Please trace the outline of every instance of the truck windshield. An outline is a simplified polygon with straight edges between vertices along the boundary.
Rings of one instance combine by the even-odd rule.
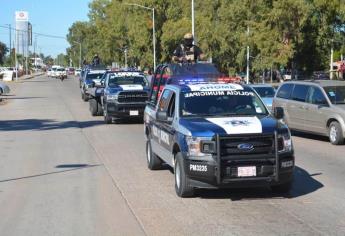
[[[328,87],[324,87],[324,89],[327,95],[332,103],[333,104],[345,104],[345,86],[326,86]]]
[[[86,75],[86,79],[91,80],[101,79],[103,75],[103,73],[91,73],[93,74],[88,74]]]
[[[148,81],[142,76],[110,76],[109,79],[108,86],[112,87],[120,85],[137,85],[148,86]]]
[[[265,107],[261,101],[255,93],[249,90],[235,90],[231,91],[198,91],[188,92],[182,93],[180,107],[181,105],[181,116],[215,116],[238,115],[246,115],[250,116],[259,115],[267,115],[268,113]]]

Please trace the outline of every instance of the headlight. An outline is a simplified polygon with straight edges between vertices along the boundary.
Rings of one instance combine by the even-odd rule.
[[[188,155],[191,156],[203,157],[204,156],[209,156],[216,151],[216,147],[215,142],[211,141],[211,138],[209,137],[192,137],[188,136],[190,137],[186,137],[186,141],[188,146]]]
[[[118,95],[108,95],[106,96],[107,100],[117,100],[118,99]]]
[[[278,134],[278,152],[291,152],[292,150],[292,141],[290,131],[287,132],[282,134]]]

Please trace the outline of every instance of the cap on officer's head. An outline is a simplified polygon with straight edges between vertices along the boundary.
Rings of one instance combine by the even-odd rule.
[[[184,39],[189,39],[193,40],[193,34],[191,33],[187,33],[184,35]]]

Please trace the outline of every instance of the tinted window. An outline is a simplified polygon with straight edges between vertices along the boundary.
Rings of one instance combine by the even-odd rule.
[[[263,98],[268,97],[274,97],[275,92],[273,88],[271,87],[253,87],[253,88],[260,96],[261,97]]]
[[[305,102],[306,100],[307,95],[309,87],[310,86],[296,84],[293,90],[291,98],[296,101]]]
[[[147,86],[148,82],[146,80],[143,76],[119,76],[112,74],[114,75],[110,75],[108,80],[108,84],[111,88],[113,86],[124,85],[138,85]]]
[[[320,89],[316,87],[311,87],[309,91],[308,97],[307,101],[310,103],[318,105],[323,105],[327,104],[327,101],[324,95]]]
[[[95,73],[93,74],[88,74],[86,75],[86,79],[91,79],[92,80],[97,79],[101,79],[104,73]]]
[[[327,86],[329,87],[324,87],[324,89],[327,95],[333,104],[344,104],[345,102],[345,86]]]
[[[283,84],[280,88],[277,94],[277,97],[287,99],[289,99],[293,86],[293,84]]]
[[[163,93],[159,102],[158,110],[161,111],[166,111],[167,109],[169,100],[172,93],[173,92],[167,89],[163,91]]]
[[[233,91],[216,91],[206,92],[198,91],[186,92],[182,94],[180,106],[181,106],[181,116],[217,116],[240,115],[266,115],[267,112],[265,107],[257,95],[249,90],[245,91],[239,90],[235,90]]]

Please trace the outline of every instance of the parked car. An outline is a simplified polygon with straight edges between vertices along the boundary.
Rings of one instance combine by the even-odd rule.
[[[266,84],[252,84],[254,85],[250,85],[259,95],[269,110],[272,111],[272,107],[273,99],[275,94],[275,90],[273,87],[273,86]]]
[[[328,136],[331,143],[335,145],[339,145],[344,143],[345,131],[345,81],[321,80],[311,80],[309,81],[301,81],[287,82],[280,86],[273,100],[273,109],[276,107],[282,107],[286,113],[284,120],[288,125],[290,129],[305,132]]]
[[[8,85],[2,82],[0,82],[0,95],[2,95],[10,93],[10,89]]]

